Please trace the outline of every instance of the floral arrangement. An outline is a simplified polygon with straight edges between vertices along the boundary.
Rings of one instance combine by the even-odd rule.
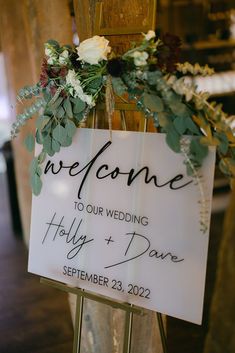
[[[135,102],[138,109],[144,113],[146,118],[152,119],[158,131],[166,133],[166,142],[172,150],[178,153],[184,153],[186,166],[188,174],[193,174],[201,165],[208,152],[208,146],[212,145],[217,147],[218,160],[221,171],[230,178],[235,178],[235,137],[231,122],[235,118],[227,116],[223,111],[222,107],[214,102],[210,103],[208,93],[198,92],[192,80],[188,81],[187,76],[204,75],[211,75],[214,71],[207,66],[201,67],[197,64],[193,66],[189,63],[179,64],[178,59],[181,42],[178,37],[168,34],[163,35],[161,39],[156,37],[155,32],[151,30],[143,36],[141,44],[134,44],[127,52],[120,56],[116,56],[111,50],[108,40],[103,37],[95,36],[82,42],[75,48],[67,45],[61,46],[54,40],[49,40],[45,45],[45,57],[42,64],[40,79],[36,85],[22,88],[18,96],[19,100],[35,98],[34,103],[18,116],[12,127],[12,137],[16,136],[20,129],[30,119],[37,114],[35,134],[29,134],[24,142],[29,151],[33,151],[35,141],[41,145],[41,151],[39,155],[33,158],[30,168],[32,190],[37,196],[40,192],[42,186],[41,177],[42,171],[41,166],[47,155],[52,156],[63,147],[70,146],[77,127],[83,126],[89,113],[99,103],[106,103],[106,107],[110,120],[114,109],[114,99],[115,95],[128,102]],[[184,135],[195,135],[188,143]]]

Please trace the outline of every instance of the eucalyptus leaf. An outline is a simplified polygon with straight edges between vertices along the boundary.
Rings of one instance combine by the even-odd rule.
[[[117,77],[112,77],[112,84],[114,91],[118,96],[122,96],[126,91],[127,93],[127,87],[124,83],[121,78]]]
[[[180,116],[178,117],[176,117],[173,122],[174,126],[176,130],[180,135],[184,134],[187,129],[186,123],[186,119],[184,117]]]
[[[39,164],[38,162],[38,158],[36,157],[34,157],[31,162],[30,165],[29,170],[31,175],[35,173],[37,169]]]
[[[64,98],[59,96],[54,102],[49,104],[50,109],[54,112],[56,112],[57,108],[62,104]]]
[[[103,77],[98,77],[93,80],[91,82],[88,86],[88,89],[92,88],[92,89],[96,90],[101,86],[103,81]]]
[[[35,171],[35,175],[36,174],[39,176],[43,175],[42,174],[42,170],[40,166],[38,164],[38,166]]]
[[[49,41],[48,39],[46,43],[50,44],[52,46],[56,49],[59,49],[60,47],[59,43],[55,40],[53,39],[49,39]]]
[[[34,135],[30,134],[28,134],[24,142],[25,145],[28,151],[31,152],[34,150],[35,143],[35,139]]]
[[[77,98],[73,100],[74,104],[73,111],[74,114],[76,114],[80,113],[85,110],[86,106],[85,102],[80,99],[81,98]]]
[[[60,150],[60,143],[54,139],[52,139],[52,143],[51,146],[53,151],[55,152],[59,152]]]
[[[67,133],[66,134],[66,129],[61,125],[57,125],[53,131],[52,134],[53,138],[61,144],[62,144],[66,137]]]
[[[42,134],[38,129],[36,132],[36,142],[39,144],[43,144],[43,142],[44,138]]]
[[[186,123],[187,129],[194,134],[199,135],[201,135],[199,128],[197,126],[190,117],[189,117],[185,119]]]
[[[147,78],[149,85],[156,85],[159,80],[159,78],[163,77],[162,76],[162,73],[159,71],[148,71],[147,74]]]
[[[158,118],[159,124],[162,128],[166,128],[171,122],[169,114],[166,112],[161,112],[159,113],[158,114]]]
[[[147,108],[154,112],[158,112],[158,113],[163,111],[164,107],[162,99],[159,97],[158,96],[146,93],[144,93],[143,98],[143,102],[146,108]]]
[[[186,106],[186,105],[181,102],[169,102],[170,107],[172,111],[174,114],[175,115],[181,117],[187,118],[189,116],[189,112]]]
[[[73,117],[72,105],[69,98],[65,98],[67,99],[65,100],[63,106],[68,117],[72,119]]]
[[[73,121],[69,120],[66,123],[65,127],[67,135],[72,138],[76,132],[77,129],[76,126]]]
[[[84,115],[82,111],[81,113],[75,114],[74,113],[74,117],[79,123],[84,117]]]
[[[51,93],[47,90],[49,89],[43,89],[42,91],[45,102],[48,103],[51,99],[52,98]]]
[[[43,130],[44,128],[48,123],[51,119],[51,117],[44,115],[40,115],[42,116],[39,116],[36,122],[36,128],[40,130]]]
[[[63,142],[63,143],[60,144],[64,147],[67,147],[71,145],[72,143],[72,137],[71,137],[67,135]]]
[[[65,111],[62,106],[59,106],[59,107],[56,112],[56,117],[60,119],[63,118],[64,114],[65,116]]]
[[[167,143],[170,148],[175,152],[180,152],[180,147],[181,149],[180,142],[180,136],[178,132],[176,130],[172,124],[170,127],[170,128],[167,129],[166,140]]]
[[[198,138],[195,138],[191,140],[190,147],[190,152],[196,159],[199,164],[201,164],[204,158],[207,156],[208,152],[208,146],[204,145],[203,145],[200,143]]]
[[[43,151],[38,155],[38,163],[40,164],[44,162],[46,158],[46,153],[47,152]]]
[[[44,150],[49,156],[53,156],[54,154],[54,152],[52,146],[52,139],[50,135],[46,136],[43,142],[43,146]]]
[[[40,176],[36,173],[31,176],[31,184],[32,190],[34,194],[35,196],[36,194],[36,196],[40,194],[42,186],[42,182]]]

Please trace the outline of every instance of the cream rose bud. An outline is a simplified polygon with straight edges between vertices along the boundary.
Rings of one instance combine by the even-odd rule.
[[[155,31],[151,30],[149,30],[147,34],[143,34],[145,38],[145,40],[149,41],[150,40],[156,36]]]
[[[62,65],[67,63],[67,60],[69,56],[69,54],[68,50],[65,50],[60,54],[59,59],[59,63],[62,64]]]
[[[58,59],[54,56],[53,56],[49,57],[49,59],[47,61],[48,64],[51,65],[52,65],[56,64],[57,60]]]
[[[45,48],[45,55],[49,57],[52,56],[53,56],[53,51],[49,48]]]
[[[147,64],[147,60],[149,55],[147,54],[149,53],[145,52],[135,51],[132,55],[134,59],[134,64],[137,66],[143,66]]]
[[[76,48],[79,57],[78,60],[82,60],[90,64],[98,64],[99,61],[103,60],[107,60],[107,56],[110,52],[112,48],[108,46],[109,42],[108,40],[107,40],[103,37],[98,36],[94,36],[94,37],[87,39],[80,43],[79,47]]]

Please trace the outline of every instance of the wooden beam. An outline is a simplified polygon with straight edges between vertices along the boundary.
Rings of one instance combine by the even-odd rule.
[[[22,108],[20,104],[16,104],[16,99],[17,91],[25,85],[29,85],[38,81],[41,63],[44,52],[43,44],[46,40],[54,37],[63,43],[72,43],[72,21],[71,19],[68,0],[33,0],[35,1],[25,0],[18,1],[12,0],[0,0],[1,39],[2,43],[2,50],[4,55],[9,86],[9,95],[12,108],[12,121],[15,120],[16,114],[21,112]],[[27,125],[13,142],[16,177],[23,229],[25,240],[28,245],[29,238],[30,221],[31,207],[31,190],[29,184],[29,175],[28,170],[32,155],[27,153],[22,143],[29,132],[34,130],[34,121]]]

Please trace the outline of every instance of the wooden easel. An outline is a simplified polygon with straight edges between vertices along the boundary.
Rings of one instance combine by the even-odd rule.
[[[79,288],[71,287],[65,284],[52,280],[41,278],[40,282],[45,285],[76,295],[75,321],[73,347],[73,353],[80,353],[81,349],[81,340],[83,317],[83,311],[84,299],[91,300],[108,305],[115,309],[120,309],[125,311],[124,337],[123,348],[123,353],[131,353],[131,347],[132,336],[133,314],[144,315],[143,309],[132,305],[128,303],[123,303],[115,301],[106,297],[89,292]],[[150,29],[154,30],[156,17],[156,0],[149,0],[148,16],[147,21],[144,27],[142,26],[119,28],[102,28],[103,3],[99,1],[96,5],[95,16],[95,27],[94,31],[96,35],[114,35],[137,34],[142,32],[146,32]],[[137,111],[135,103],[119,103],[121,102],[115,104],[115,109],[120,112],[122,130],[126,130],[126,111]],[[156,313],[157,321],[159,328],[161,342],[163,350],[163,353],[167,353],[167,341],[161,313]],[[145,132],[148,130],[148,119],[144,116],[140,122],[139,130]],[[92,120],[90,125],[93,129],[98,127],[98,117],[95,110],[90,120]],[[104,110],[106,106],[102,105],[96,108],[99,110]]]

